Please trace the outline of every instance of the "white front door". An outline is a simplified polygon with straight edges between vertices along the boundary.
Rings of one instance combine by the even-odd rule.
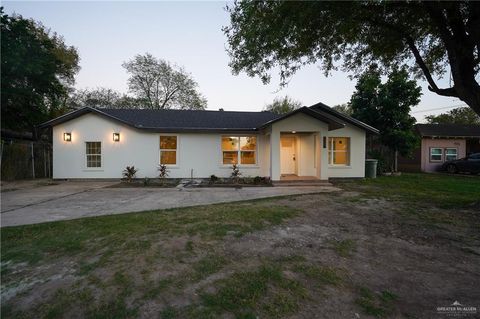
[[[295,137],[281,137],[281,148],[280,152],[281,156],[281,174],[296,174],[296,165],[295,142]]]

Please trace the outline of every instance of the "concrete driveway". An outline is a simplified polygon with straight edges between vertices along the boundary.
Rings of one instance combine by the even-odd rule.
[[[78,182],[68,181],[55,183],[54,185],[36,185],[1,193],[1,227],[13,226],[79,218],[86,217],[180,207],[237,201],[280,196],[338,191],[338,188],[331,186],[247,187],[241,189],[225,188],[185,188],[181,189],[171,188],[105,188],[119,182]]]

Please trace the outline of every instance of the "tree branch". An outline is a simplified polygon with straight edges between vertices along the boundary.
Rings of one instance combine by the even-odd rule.
[[[408,35],[404,35],[405,42],[406,42],[410,50],[414,56],[416,62],[422,71],[429,85],[428,88],[431,91],[439,95],[446,96],[458,97],[455,87],[447,88],[440,88],[438,87],[421,55],[412,38]]]

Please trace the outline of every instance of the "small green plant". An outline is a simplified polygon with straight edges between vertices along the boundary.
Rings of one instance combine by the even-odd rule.
[[[232,167],[231,178],[234,183],[238,183],[242,174],[239,169],[238,164],[233,164]]]
[[[143,181],[143,185],[146,186],[148,186],[150,183],[150,179],[147,177],[145,177]]]
[[[166,165],[164,164],[160,164],[158,168],[159,173],[159,177],[161,180],[163,185],[165,178],[167,178],[169,174],[169,172]]]
[[[123,177],[130,183],[135,178],[136,174],[139,171],[133,166],[127,166],[123,172]]]
[[[210,178],[209,182],[212,184],[216,183],[216,181],[217,183],[219,179],[216,175],[212,174],[211,176],[210,174]]]

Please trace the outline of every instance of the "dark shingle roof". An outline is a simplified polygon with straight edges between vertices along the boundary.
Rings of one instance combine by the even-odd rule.
[[[345,121],[371,132],[378,133],[378,130],[369,126],[364,123],[330,109],[328,106],[320,103],[311,107],[303,107],[287,114],[280,115],[265,111],[257,112],[218,111],[196,110],[162,110],[140,109],[100,109],[88,107],[77,110],[56,118],[40,125],[39,127],[43,127],[54,126],[73,119],[88,113],[94,113],[100,116],[118,121],[138,129],[154,131],[169,132],[194,132],[257,131],[275,122],[275,121],[284,119],[301,112],[314,117],[329,124],[329,130],[341,128],[345,126]]]
[[[70,120],[87,113],[94,113],[112,119],[116,120],[139,129],[162,131],[248,131],[255,130],[263,124],[281,116],[270,112],[246,112],[224,111],[190,110],[162,110],[140,109],[99,109],[87,107],[64,115],[40,125],[40,127],[53,126]]]
[[[243,112],[221,111],[182,110],[155,110],[143,109],[139,110],[123,109],[102,109],[101,111],[112,116],[128,122],[137,127],[150,128],[167,128],[175,129],[179,128],[198,129],[235,129],[239,130],[246,129],[254,129],[266,122],[276,118],[278,115],[268,112]]]
[[[415,127],[421,136],[430,137],[480,137],[480,125],[474,125],[452,124],[417,124]]]
[[[326,112],[326,113],[336,117],[337,118],[341,119],[353,125],[364,129],[369,132],[376,134],[380,132],[375,128],[367,124],[347,115],[337,111],[334,109],[320,102],[316,104],[312,106],[310,106],[310,109],[312,109],[318,112]]]

